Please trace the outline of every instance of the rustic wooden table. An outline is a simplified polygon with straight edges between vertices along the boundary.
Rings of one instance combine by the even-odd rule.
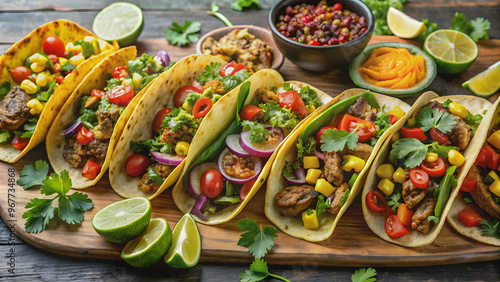
[[[161,262],[145,269],[136,269],[121,261],[93,260],[67,257],[44,252],[13,237],[5,223],[0,220],[0,280],[4,281],[13,279],[28,280],[116,280],[120,281],[133,280],[160,279],[180,281],[215,281],[238,280],[238,274],[248,268],[248,264],[229,264],[201,263],[192,269],[184,270],[171,269]],[[95,1],[59,1],[55,0],[35,1],[14,1],[0,0],[0,53],[4,52],[15,42],[42,23],[61,18],[72,20],[85,27],[91,29],[93,19],[97,12],[114,1],[107,0]],[[185,20],[202,21],[202,34],[224,25],[221,21],[205,14],[212,1],[204,0],[187,0],[181,1],[167,0],[149,1],[134,1],[143,9],[145,21],[144,29],[136,44],[140,52],[145,51],[152,54],[161,49],[167,50],[175,60],[194,52],[194,45],[180,48],[168,45],[163,34],[164,29],[170,26],[172,22],[181,22]],[[490,37],[494,40],[480,42],[482,46],[493,51],[492,63],[499,60],[500,36],[500,0],[456,0],[452,1],[440,0],[412,0],[403,7],[406,13],[418,19],[429,18],[443,28],[448,27],[455,12],[464,12],[469,20],[478,17],[486,17],[491,23]],[[473,280],[496,281],[500,280],[500,268],[497,261],[422,267],[388,268],[377,267],[377,280],[409,280],[413,281],[428,280]],[[311,84],[334,96],[343,90],[355,86],[349,79],[346,69],[335,70],[331,72],[312,76],[286,60],[280,71],[286,80],[301,80]],[[269,271],[295,281],[309,280],[316,281],[347,281],[356,269],[351,267],[326,267],[295,265],[285,266],[271,265]],[[269,8],[277,1],[261,0],[262,9],[242,12],[232,11],[229,7],[231,0],[216,0],[222,11],[234,24],[252,24],[268,28],[267,19]],[[468,94],[459,84],[485,68],[476,64],[464,73],[454,76],[438,76],[430,89],[438,93],[457,94]],[[9,254],[11,248],[15,248],[15,274],[8,272],[11,267],[5,254]],[[44,150],[43,143],[38,150]]]

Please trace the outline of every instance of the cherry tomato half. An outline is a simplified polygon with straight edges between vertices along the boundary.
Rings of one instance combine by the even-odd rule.
[[[58,73],[62,71],[62,68],[60,64],[59,63],[55,63],[54,65],[53,63],[52,73]]]
[[[51,61],[53,65],[57,63],[59,63],[59,57],[57,55],[53,54],[49,54],[48,57],[50,61]]]
[[[177,90],[173,97],[174,108],[175,107],[181,107],[183,104],[188,94],[193,93],[202,93],[203,91],[196,87],[191,85],[187,85],[189,86],[184,86]]]
[[[53,54],[59,57],[65,57],[65,45],[63,41],[57,36],[55,35],[51,35],[45,39],[42,46],[43,50],[44,53],[48,55]]]
[[[222,191],[223,187],[223,179],[221,174],[216,170],[212,169],[207,169],[202,175],[200,179],[200,188],[202,193],[209,198],[214,198],[218,196]]]
[[[409,173],[410,179],[411,181],[414,186],[420,189],[424,189],[428,186],[429,180],[429,176],[427,173],[420,169],[416,168],[410,170],[410,175]]]
[[[162,128],[162,123],[165,118],[165,116],[171,112],[173,110],[171,109],[167,107],[168,108],[164,108],[157,112],[153,121],[153,130],[156,132]]]
[[[239,71],[243,69],[246,69],[250,74],[250,69],[246,66],[242,64],[239,64],[234,61],[231,61],[222,67],[219,72],[219,75],[223,77],[228,76],[232,76],[236,74]]]
[[[89,159],[85,164],[82,170],[82,177],[89,179],[95,179],[99,173],[102,167],[102,166],[95,162]]]
[[[348,114],[344,114],[338,126],[338,130],[344,130],[350,132],[352,132],[357,129],[356,133],[359,135],[358,142],[365,142],[375,135],[376,131],[376,127],[373,122],[362,119],[352,116]]]
[[[386,219],[384,228],[388,236],[392,238],[398,238],[408,233],[408,231],[404,226],[396,215],[391,215]]]
[[[86,145],[92,141],[94,137],[94,133],[88,130],[86,127],[82,126],[80,130],[78,132],[76,136],[76,139],[80,144],[85,145]]]
[[[438,158],[435,162],[430,163],[425,160],[423,161],[421,165],[421,169],[425,172],[431,177],[439,177],[445,174],[446,168],[444,160],[440,157],[438,157]]]
[[[479,212],[477,212],[481,209],[475,204],[469,204],[463,209],[459,212],[459,220],[464,226],[469,227],[473,227],[478,225],[479,223],[483,218]]]
[[[445,144],[449,144],[450,142],[449,138],[443,133],[438,129],[434,128],[431,128],[430,133],[431,139],[436,142],[437,142],[441,145]]]
[[[427,139],[427,137],[421,128],[416,127],[414,128],[407,128],[403,127],[402,129],[401,127],[401,134],[403,138],[414,138],[420,141],[423,141]]]
[[[331,126],[326,126],[317,131],[316,136],[316,140],[317,144],[322,144],[321,139],[324,134],[326,130],[331,129],[335,129],[335,127]]]
[[[28,144],[30,140],[30,138],[23,138],[16,136],[15,136],[11,142],[12,145],[18,150],[23,150]]]
[[[464,180],[461,186],[460,190],[464,192],[470,192],[475,188],[477,183],[477,179],[475,175],[469,171]]]
[[[121,66],[119,67],[115,67],[114,72],[113,70],[112,74],[114,78],[122,80],[126,78],[129,74],[129,73],[126,66]]]
[[[284,108],[291,109],[291,112],[296,113],[298,113],[302,115],[307,115],[307,109],[299,93],[295,90],[289,90],[289,91],[278,93],[279,98],[279,102],[280,107]]]
[[[123,106],[127,106],[132,100],[134,97],[134,91],[130,85],[120,85],[115,87],[114,87],[107,96],[110,102],[116,104]]]
[[[240,188],[240,194],[239,192],[240,198],[240,200],[243,201],[245,200],[248,194],[251,190],[253,186],[257,180],[256,178],[255,180],[247,182]]]
[[[31,74],[31,70],[24,66],[17,66],[10,71],[10,74],[12,78],[17,84],[21,84],[23,80],[28,79],[28,78]]]
[[[381,212],[385,210],[387,206],[387,203],[385,197],[381,191],[377,190],[371,190],[367,195],[365,200],[369,209],[376,212]]]
[[[254,105],[245,105],[242,109],[240,113],[240,116],[242,120],[252,120],[252,119],[256,114],[262,110],[263,109],[259,107]]]
[[[140,154],[134,153],[129,156],[126,161],[125,168],[127,174],[133,177],[140,176],[144,174],[147,170],[151,163],[148,157],[142,154]]]
[[[94,97],[101,98],[106,95],[106,92],[98,89],[93,89],[91,92],[91,97]]]
[[[213,104],[212,103],[211,99],[207,97],[203,97],[196,101],[196,102],[194,106],[193,107],[193,117],[196,118],[201,118],[206,116],[212,107]]]

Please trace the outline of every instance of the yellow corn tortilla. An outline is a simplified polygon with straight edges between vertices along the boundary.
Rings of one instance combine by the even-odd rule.
[[[330,237],[341,217],[353,201],[361,188],[371,163],[384,142],[403,118],[384,133],[376,144],[370,156],[355,182],[347,200],[340,210],[338,214],[335,215],[328,212],[323,213],[320,218],[319,228],[315,230],[310,230],[305,228],[300,216],[292,217],[281,215],[275,201],[275,196],[279,191],[291,185],[285,181],[283,174],[286,161],[293,162],[296,160],[296,145],[299,137],[307,124],[324,111],[338,102],[345,99],[362,93],[365,89],[350,89],[345,91],[315,113],[315,115],[308,118],[304,125],[293,133],[279,151],[269,176],[265,200],[265,211],[267,218],[283,232],[294,237],[313,242],[321,241]],[[396,98],[375,93],[373,93],[379,104],[388,107],[387,111],[391,109],[395,106],[399,106],[403,111],[408,112],[411,107],[404,102]]]
[[[67,126],[71,124],[79,115],[79,102],[84,95],[88,95],[93,89],[103,89],[107,85],[105,77],[107,73],[112,73],[115,67],[124,66],[127,62],[136,58],[137,52],[135,46],[131,46],[117,51],[101,62],[90,72],[72,94],[55,119],[47,135],[46,144],[47,153],[51,164],[55,172],[59,173],[63,170],[67,170],[72,180],[73,188],[80,189],[90,187],[99,181],[106,171],[111,159],[111,155],[116,144],[128,120],[137,104],[149,87],[151,83],[139,92],[129,104],[120,116],[117,121],[111,137],[107,153],[99,175],[93,180],[82,177],[82,168],[74,168],[62,155],[65,144],[65,139],[63,132]]]
[[[96,65],[119,48],[99,39],[98,38],[102,53],[92,56],[79,65],[65,78],[64,83],[55,90],[39,116],[39,120],[35,130],[28,144],[22,151],[18,150],[10,143],[0,145],[0,160],[11,163],[15,162],[37,145],[44,140],[47,133],[52,122],[68,98],[84,78],[92,69]],[[73,22],[66,20],[57,20],[43,25],[34,30],[7,50],[5,54],[0,57],[0,67],[1,71],[0,80],[0,84],[7,81],[13,85],[15,84],[8,71],[18,66],[23,66],[27,57],[33,54],[43,50],[42,46],[44,39],[51,35],[58,35],[61,40],[66,43],[83,40],[87,36],[97,37],[94,34]]]
[[[239,86],[233,97],[228,97],[224,102],[224,106],[218,107],[216,111],[211,111],[212,116],[204,118],[210,120],[210,124],[203,124],[203,130],[210,131],[211,135],[207,140],[200,138],[193,141],[193,145],[200,148],[196,151],[189,151],[185,166],[179,179],[172,192],[173,199],[177,206],[182,212],[186,213],[190,212],[196,200],[184,190],[182,186],[182,178],[191,164],[200,156],[204,149],[208,148],[229,125],[235,118],[237,95],[239,92]],[[244,201],[238,204],[231,205],[223,210],[212,214],[206,213],[207,221],[194,217],[196,221],[209,225],[221,224],[230,220],[238,214],[258,191],[266,179],[272,166],[277,153],[289,137],[299,128],[305,125],[306,118],[300,122],[292,133],[289,134],[270,157],[267,162],[263,167],[259,176]],[[251,83],[249,94],[245,104],[249,104],[254,98],[256,90],[260,88],[269,89],[275,86],[279,91],[283,92],[282,87],[285,82],[281,76],[277,71],[269,69],[257,71],[250,79]],[[293,88],[298,89],[308,86],[317,93],[319,101],[323,104],[328,103],[332,98],[322,91],[305,83],[296,81],[287,81]],[[222,113],[229,113],[224,116],[224,123],[219,122]],[[316,111],[309,116],[316,116]]]
[[[449,196],[455,199],[448,213],[447,219],[454,229],[465,236],[484,243],[497,246],[500,246],[500,239],[495,237],[486,236],[482,236],[482,230],[479,226],[471,227],[470,228],[463,225],[459,220],[459,212],[468,205],[459,194],[459,189],[457,189]],[[491,108],[476,131],[476,135],[482,135],[478,136],[478,142],[482,145],[478,147],[478,152],[492,132],[493,128],[496,128],[500,122],[500,99],[498,99]],[[471,160],[472,165],[475,161],[475,158]],[[482,140],[482,143],[479,141]]]
[[[483,114],[484,110],[489,110],[491,103],[484,99],[478,97],[461,95],[447,96],[440,97],[432,91],[428,91],[421,95],[420,97],[414,104],[410,111],[392,133],[379,151],[367,176],[366,182],[361,196],[363,213],[366,223],[373,232],[386,241],[399,245],[409,247],[417,247],[426,245],[432,243],[439,233],[444,224],[448,212],[453,202],[453,197],[457,194],[462,182],[474,161],[478,152],[482,145],[482,130],[480,126],[471,140],[468,147],[463,154],[466,160],[463,166],[457,169],[456,179],[457,183],[452,189],[448,200],[442,212],[439,222],[432,227],[430,231],[426,234],[421,233],[410,228],[409,232],[405,235],[396,239],[391,238],[385,233],[384,225],[386,217],[378,213],[372,211],[366,206],[365,199],[367,194],[371,191],[377,189],[377,182],[376,169],[381,165],[388,162],[388,158],[391,147],[390,138],[403,127],[407,119],[411,117],[416,111],[434,100],[443,103],[449,99],[462,105],[467,108],[470,113],[474,114]]]

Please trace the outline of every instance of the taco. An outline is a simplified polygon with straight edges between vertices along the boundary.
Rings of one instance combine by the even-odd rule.
[[[73,182],[73,188],[84,188],[94,185],[104,174],[109,164],[114,147],[135,107],[151,83],[159,74],[169,68],[160,58],[145,54],[136,58],[137,52],[134,45],[117,51],[101,62],[93,69],[76,89],[55,119],[50,129],[46,142],[47,153],[53,169],[57,172],[68,170]]]
[[[372,161],[383,142],[392,131],[394,127],[411,107],[399,99],[358,89],[352,89],[343,92],[316,114],[305,121],[305,126],[293,133],[282,147],[277,156],[269,177],[265,201],[265,212],[267,217],[283,232],[295,237],[314,242],[327,239],[332,233],[341,217],[357,195]]]
[[[231,107],[227,107],[224,124],[211,128],[212,136],[196,144],[201,150],[189,153],[182,175],[173,190],[172,196],[178,208],[183,212],[195,215],[195,220],[209,225],[227,222],[241,211],[259,189],[267,177],[278,149],[292,132],[304,125],[302,121],[319,107],[333,99],[320,90],[301,82],[292,81],[284,83],[279,73],[273,70],[262,70],[254,74],[250,80],[241,86],[237,101]],[[206,118],[214,120],[216,116],[210,116]]]
[[[192,145],[197,138],[205,140],[218,125],[226,119],[228,114],[224,110],[237,94],[233,94],[235,88],[250,77],[253,72],[243,65],[232,62],[228,63],[217,57],[208,55],[194,55],[185,58],[178,62],[173,68],[161,75],[144,96],[128,123],[116,147],[110,166],[110,183],[115,191],[123,197],[143,196],[153,199],[167,188],[175,183],[183,167],[185,157],[189,151],[198,151],[201,147]],[[204,117],[215,107],[220,106],[215,119],[207,121]],[[207,127],[201,126],[208,123]]]
[[[68,20],[57,20],[43,25],[34,30],[7,50],[0,58],[0,160],[11,163],[19,159],[44,139],[53,120],[70,95],[92,68],[118,48],[102,40],[97,38],[91,32]]]
[[[485,111],[490,108],[491,103],[484,99],[470,96],[448,96],[440,97],[433,92],[426,92],[416,102],[403,121],[396,128],[379,152],[368,175],[362,195],[362,207],[365,220],[372,231],[385,240],[395,244],[410,247],[422,246],[430,243],[435,239],[442,227],[453,200],[453,196],[459,188],[482,143],[478,140],[481,134],[475,134]]]
[[[460,191],[456,190],[457,194],[447,217],[449,223],[460,233],[468,237],[484,243],[493,245],[500,246],[500,176],[500,113],[500,98],[492,107],[488,114],[485,117],[477,134],[482,134],[483,144],[469,172],[462,183]]]

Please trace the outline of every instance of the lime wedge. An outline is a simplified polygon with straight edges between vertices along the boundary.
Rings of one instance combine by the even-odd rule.
[[[480,73],[462,84],[463,87],[474,94],[481,97],[488,97],[496,93],[500,88],[500,61],[491,66],[486,70]]]
[[[137,236],[148,226],[151,218],[151,203],[146,197],[135,197],[115,202],[105,207],[96,213],[92,219],[92,224],[97,233],[109,241],[116,243],[124,243]]]
[[[161,259],[169,249],[172,241],[172,232],[170,227],[164,218],[153,218],[145,230],[137,237],[128,242],[121,251],[121,258],[125,260],[129,264],[136,267],[145,267],[153,264]]]
[[[390,7],[388,11],[387,18],[387,23],[389,28],[393,34],[401,38],[408,38],[406,39],[414,38],[421,34],[426,28],[425,24],[415,19],[410,17],[404,13],[392,7]]]
[[[99,37],[110,42],[116,40],[121,47],[134,43],[142,32],[144,20],[142,10],[134,4],[122,2],[116,2],[106,7],[98,13],[94,19],[93,28],[94,33]]]
[[[444,30],[438,30],[430,34],[426,39],[424,43],[424,50],[434,58],[439,73],[452,74],[460,73],[472,65],[478,55],[478,49],[476,43],[467,35],[459,31],[446,29]]]
[[[174,228],[172,238],[172,244],[168,252],[164,258],[165,263],[174,268],[187,268],[195,266],[198,262],[200,258],[201,248],[201,239],[199,231],[195,221],[189,213],[186,213],[179,221]]]

